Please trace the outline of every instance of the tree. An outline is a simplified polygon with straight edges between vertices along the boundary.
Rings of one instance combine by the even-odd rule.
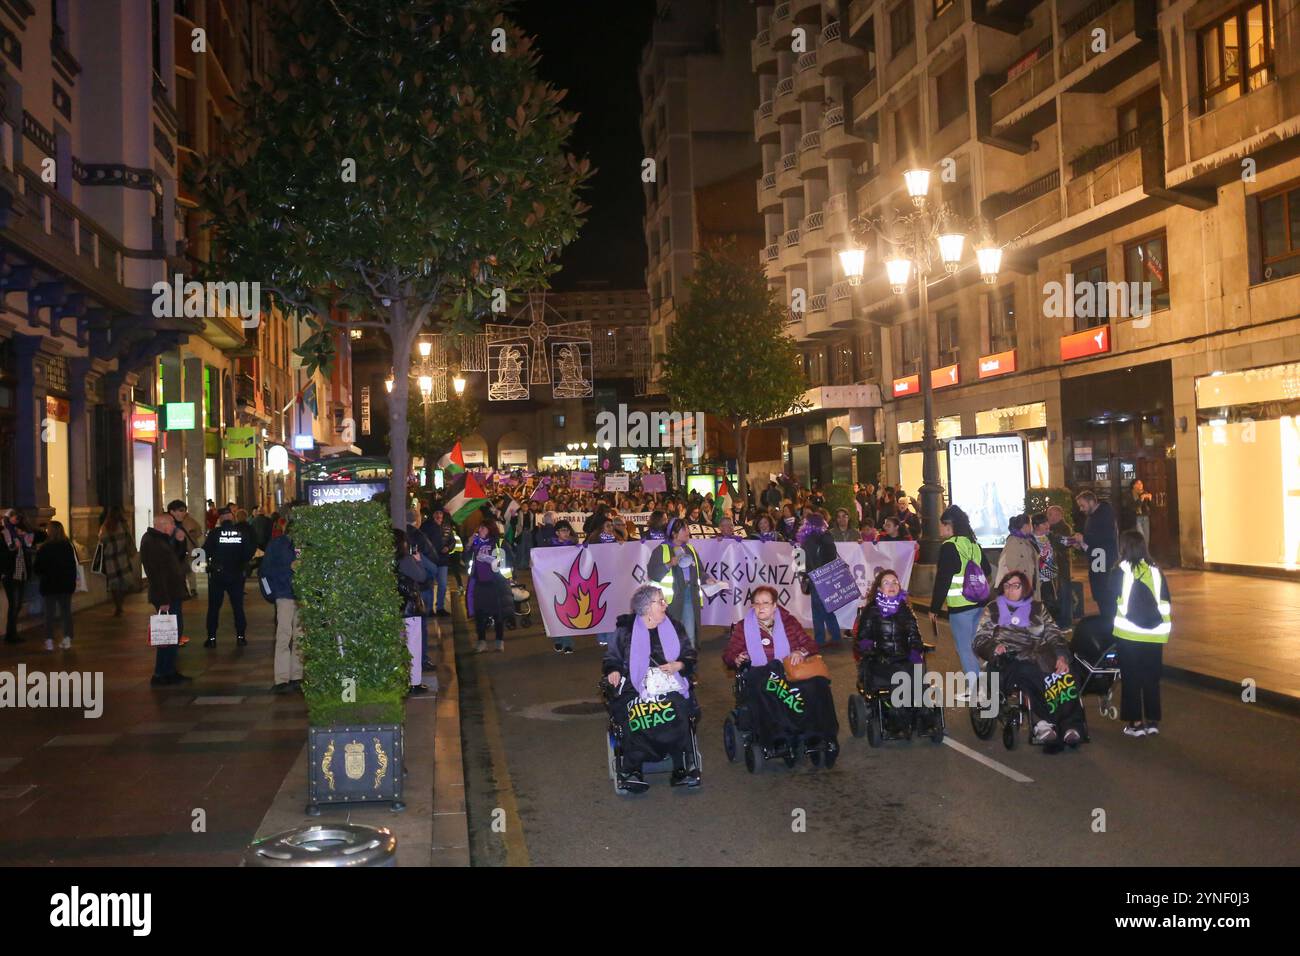
[[[688,297],[669,333],[662,381],[674,411],[704,411],[729,424],[737,447],[739,501],[747,501],[747,443],[749,427],[802,406],[799,399],[806,387],[795,342],[785,334],[786,311],[769,290],[763,272],[746,261],[737,259],[731,246],[712,245],[696,255],[695,271],[686,281]]]
[[[411,453],[423,457],[426,463],[426,473],[431,476],[433,465],[443,453],[449,450],[455,441],[477,429],[481,410],[472,399],[462,396],[449,395],[446,402],[431,402],[426,407],[419,392],[413,391],[408,399],[407,417],[409,429],[408,446]]]
[[[238,103],[241,116],[224,148],[192,174],[212,241],[211,256],[223,281],[256,281],[277,304],[307,314],[315,330],[298,350],[309,372],[330,365],[337,326],[380,328],[391,341],[396,376],[388,412],[394,485],[408,473],[408,375],[412,345],[422,330],[477,331],[476,319],[492,307],[503,310],[507,290],[534,289],[557,269],[556,254],[575,237],[585,206],[576,199],[590,166],[563,151],[576,115],[559,109],[564,93],[539,80],[531,40],[502,14],[499,0],[287,0],[272,29],[277,66],[265,82],[249,81]],[[404,497],[394,495],[389,510],[395,526],[405,525]]]

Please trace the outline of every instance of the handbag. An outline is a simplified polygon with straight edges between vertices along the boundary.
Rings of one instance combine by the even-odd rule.
[[[822,677],[830,679],[830,673],[822,655],[816,654],[804,658],[801,662],[795,664],[793,656],[783,659],[782,664],[787,680],[795,682],[804,681],[816,677]]]

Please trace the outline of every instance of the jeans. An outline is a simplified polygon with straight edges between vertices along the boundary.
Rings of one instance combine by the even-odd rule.
[[[561,648],[574,648],[574,638],[570,635],[561,635],[554,638],[553,644]],[[601,635],[602,639],[608,636],[606,635]]]
[[[26,580],[5,577],[3,581],[7,600],[7,618],[5,639],[10,642],[17,640],[17,623],[24,599]]]
[[[178,645],[166,645],[156,647],[155,671],[154,675],[160,677],[166,677],[176,673],[176,660],[178,652]],[[183,634],[183,622],[182,603],[178,602],[171,605],[169,613],[176,615],[178,637]],[[155,613],[159,613],[160,605],[154,605]]]
[[[949,622],[956,648],[963,671],[970,675],[978,675],[980,671],[980,661],[972,647],[974,637],[983,608],[978,605],[960,610],[949,608]]]
[[[685,632],[685,637],[690,646],[695,647],[699,612],[699,607],[693,602],[688,592],[687,599],[683,604],[681,610],[681,623]]]
[[[63,635],[70,640],[73,638],[72,594],[47,594],[45,598],[44,612],[46,628],[46,638],[52,640],[54,635],[56,617],[61,616],[63,623]]]
[[[816,642],[819,647],[831,641],[840,641],[841,635],[838,620],[835,615],[827,610],[815,587],[811,594],[814,637]],[[823,630],[827,636],[823,639]]]
[[[439,565],[436,569],[437,590],[436,611],[446,611],[446,596],[448,584],[448,565]]]
[[[244,607],[244,579],[230,580],[223,580],[215,576],[209,576],[209,586],[207,620],[207,635],[209,639],[215,639],[218,627],[220,611],[224,596],[228,594],[233,611],[237,636],[245,638],[247,622]]]

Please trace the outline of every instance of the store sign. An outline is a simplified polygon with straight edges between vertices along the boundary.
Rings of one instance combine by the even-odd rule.
[[[315,441],[313,436],[309,434],[298,434],[293,437],[292,445],[294,449],[300,451],[309,451],[315,448]]]
[[[527,449],[501,449],[498,454],[499,463],[500,467],[504,468],[512,466],[526,467],[528,463],[528,454]]]
[[[1066,361],[1093,355],[1107,353],[1111,350],[1109,325],[1105,325],[1061,337],[1060,342],[1061,360]]]
[[[919,377],[919,373],[901,378],[893,380],[893,396],[896,398],[920,393]]]
[[[475,464],[486,465],[485,452],[480,449],[466,449],[462,448],[462,455],[463,459],[466,464]]]
[[[1011,373],[1016,371],[1016,350],[1010,350],[985,356],[979,358],[979,378],[984,379]]]
[[[932,370],[931,375],[932,389],[937,390],[959,384],[959,366],[955,364]]]
[[[950,495],[952,504],[960,506],[969,517],[979,543],[985,548],[1002,548],[1008,536],[1008,524],[1012,516],[1023,512],[1026,492],[1026,447],[1024,439],[1017,435],[992,435],[949,439],[947,446]]]
[[[164,418],[166,430],[190,430],[196,427],[195,404],[191,402],[164,404]]]
[[[282,445],[273,445],[268,448],[266,455],[266,471],[276,473],[287,474],[289,470],[289,458],[287,449]]]
[[[361,433],[368,436],[371,432],[371,392],[369,386],[362,386],[360,393]]]
[[[244,459],[253,459],[255,455],[256,429],[252,426],[235,426],[226,428],[224,440],[224,452],[227,460]]]
[[[361,482],[305,482],[308,505],[317,505],[341,502],[370,501],[374,496],[384,493],[389,489],[387,480]]]
[[[132,413],[130,423],[132,439],[134,440],[152,443],[156,441],[158,433],[158,417],[156,412],[137,411]]]

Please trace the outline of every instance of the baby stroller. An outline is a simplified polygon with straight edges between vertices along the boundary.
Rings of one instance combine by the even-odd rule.
[[[932,742],[941,743],[946,735],[943,706],[931,705],[894,707],[891,698],[894,687],[890,679],[883,677],[874,671],[872,665],[884,663],[886,659],[876,651],[863,654],[858,666],[857,690],[848,697],[848,720],[853,736],[860,738],[865,735],[871,747],[879,747],[883,740],[910,739],[915,734],[928,735]],[[934,652],[936,646],[926,643],[922,645],[924,656]],[[914,692],[923,693],[926,688],[918,688]]]
[[[1119,711],[1114,702],[1114,686],[1121,677],[1117,641],[1114,637],[1109,620],[1095,614],[1082,619],[1075,625],[1070,647],[1074,658],[1076,676],[1081,678],[1079,691],[1081,700],[1085,694],[1091,693],[1099,698],[1099,711],[1101,715],[1110,719],[1117,719]]]
[[[606,745],[608,773],[617,794],[624,795],[618,786],[618,777],[623,768],[623,729],[614,717],[612,706],[619,693],[603,677],[597,684],[607,711]],[[692,714],[688,719],[690,749],[695,767],[702,772],[702,763],[697,730],[699,714]],[[670,757],[663,760],[643,763],[641,768],[642,774],[661,773],[671,773],[674,767]],[[692,681],[692,694],[695,694],[694,681]]]
[[[783,759],[787,768],[793,769],[805,753],[811,765],[831,769],[837,761],[839,749],[836,737],[827,737],[810,747],[804,739],[797,736],[783,742],[759,740],[750,714],[747,699],[747,683],[751,669],[747,663],[738,669],[733,687],[734,707],[725,719],[723,727],[723,745],[728,761],[734,763],[738,753],[742,754],[746,769],[753,774],[762,770],[767,760],[779,758]]]

